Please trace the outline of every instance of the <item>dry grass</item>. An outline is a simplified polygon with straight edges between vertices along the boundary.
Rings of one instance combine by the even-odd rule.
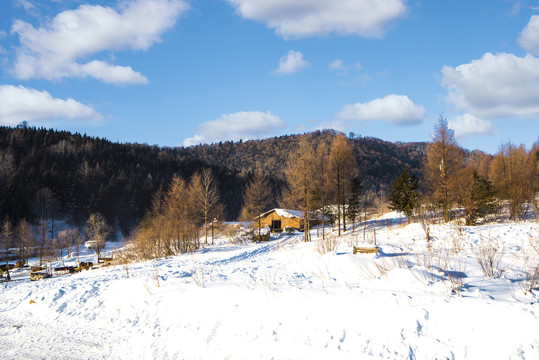
[[[531,246],[538,255],[539,253],[539,235],[537,231],[535,231],[535,234],[529,236],[529,241]]]
[[[373,260],[370,264],[364,261],[361,266],[361,270],[370,278],[375,279],[382,277],[386,277],[388,273],[392,270],[397,267],[396,263],[393,261],[389,261],[384,258]]]
[[[239,245],[253,242],[255,238],[255,233],[254,229],[242,229],[240,228],[232,232],[233,236],[230,236],[230,243],[235,245]]]
[[[322,255],[326,254],[330,252],[335,251],[338,246],[340,242],[339,238],[334,234],[328,234],[323,238],[319,238],[317,245],[317,251]]]
[[[466,277],[465,273],[466,269],[466,265],[464,264],[459,256],[455,256],[457,257],[452,257],[450,261],[448,261],[448,266],[445,272],[447,280],[450,284],[449,289],[451,293],[454,293],[460,296],[462,287],[464,286],[464,278]]]
[[[154,269],[151,277],[155,284],[158,289],[160,286],[159,274],[157,265],[155,263],[154,265]]]
[[[495,243],[492,240],[489,234],[488,240],[483,242],[483,243],[477,250],[475,254],[476,259],[480,266],[483,272],[485,278],[493,278],[501,276],[504,270],[501,265],[502,265],[503,252],[499,250]]]
[[[539,262],[536,260],[531,260],[527,258],[524,262],[523,272],[524,274],[524,278],[519,284],[521,289],[525,295],[532,292],[534,290],[539,286]]]
[[[206,279],[204,271],[204,268],[200,266],[194,266],[191,271],[191,276],[196,285],[200,287],[204,288],[206,283]]]
[[[455,225],[454,230],[455,230],[453,234],[451,236],[451,240],[452,252],[455,254],[460,254],[464,247],[463,242],[464,244],[463,238],[465,234],[465,231],[463,227],[459,225]]]

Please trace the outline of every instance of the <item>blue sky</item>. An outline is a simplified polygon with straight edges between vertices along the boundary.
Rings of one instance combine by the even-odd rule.
[[[0,3],[0,124],[14,126],[26,119],[32,125],[79,132],[120,142],[133,142],[172,146],[266,137],[330,128],[391,141],[429,141],[436,121],[442,113],[455,130],[458,142],[464,147],[494,153],[503,142],[523,143],[529,148],[539,137],[539,1],[497,0],[456,1],[354,0],[142,0],[104,1],[54,0],[5,0]]]

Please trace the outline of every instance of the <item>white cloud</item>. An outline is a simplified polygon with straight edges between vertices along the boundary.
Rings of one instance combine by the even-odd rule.
[[[511,9],[510,14],[512,16],[516,16],[520,12],[522,5],[519,0],[517,3],[515,3]]]
[[[317,0],[227,0],[236,10],[238,14],[247,19],[263,22],[270,28],[275,29],[276,33],[284,37],[296,37],[296,38],[328,35],[332,33],[343,35],[358,35],[364,37],[380,37],[385,33],[389,24],[394,20],[405,15],[407,9],[403,0],[343,0],[339,1]]]
[[[55,120],[63,119],[89,121],[97,121],[102,120],[103,116],[93,109],[70,98],[66,99],[53,98],[48,92],[27,88],[22,86],[4,85],[0,85],[0,124],[10,126],[15,125],[25,120],[33,124],[45,124]]]
[[[290,50],[288,54],[281,57],[279,63],[279,67],[275,71],[275,73],[280,74],[289,74],[297,72],[309,66],[310,64],[309,62],[303,59],[303,54],[298,51],[294,51]]]
[[[455,68],[447,66],[443,66],[441,84],[448,89],[447,101],[453,104],[457,110],[469,113],[481,118],[520,116],[521,117],[535,117],[539,116],[539,59],[531,55],[523,57],[518,57],[512,54],[502,53],[494,55],[487,52],[482,58],[459,66]]]
[[[362,67],[361,63],[357,62],[352,65],[346,65],[341,59],[337,59],[331,62],[330,61],[329,67],[330,71],[337,73],[339,75],[344,75],[348,73],[350,69],[360,70],[363,68]]]
[[[23,8],[27,11],[35,9],[35,5],[30,2],[31,1],[25,0],[16,0],[15,3],[17,5]]]
[[[392,94],[385,97],[376,99],[366,103],[358,103],[351,105],[345,105],[337,115],[337,119],[342,119],[360,121],[368,121],[372,120],[379,121],[384,121],[399,125],[413,125],[421,122],[426,112],[424,107],[416,105],[406,96],[402,95],[396,95]]]
[[[493,134],[497,130],[493,127],[492,123],[486,120],[482,119],[470,114],[464,114],[454,118],[453,120],[448,121],[449,127],[453,129],[457,138],[464,138],[470,135],[486,135]]]
[[[519,44],[522,48],[535,54],[539,54],[539,15],[533,15],[530,19],[527,25],[523,30],[520,35],[518,40]]]
[[[128,66],[117,66],[97,60],[81,63],[79,61],[105,51],[138,50],[147,50],[155,43],[160,41],[162,33],[171,28],[180,14],[188,9],[188,5],[182,0],[137,0],[128,2],[121,2],[118,10],[96,5],[83,5],[76,9],[59,13],[50,22],[39,28],[35,28],[30,24],[17,19],[10,30],[19,36],[20,47],[18,48],[13,71],[17,78],[27,80],[37,78],[50,80],[68,77],[93,77],[109,83],[125,83],[132,84],[147,83],[147,79],[139,73],[134,71]]]
[[[241,112],[223,115],[216,120],[206,122],[199,125],[194,136],[184,140],[183,145],[188,146],[195,145],[201,143],[208,143],[222,141],[237,141],[241,139],[245,140],[271,136],[276,135],[285,128],[285,123],[278,117],[273,115],[269,112],[249,111],[251,112]]]
[[[330,70],[335,71],[347,71],[348,69],[348,67],[344,65],[343,61],[341,59],[337,59],[333,61],[332,61],[329,66]]]
[[[80,67],[80,73],[93,77],[106,83],[136,84],[140,84],[147,83],[147,78],[137,72],[133,71],[131,67],[115,66],[102,61],[95,60],[81,66]]]

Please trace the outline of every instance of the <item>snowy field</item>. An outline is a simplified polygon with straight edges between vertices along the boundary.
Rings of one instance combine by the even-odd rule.
[[[32,282],[19,270],[13,273],[13,281],[0,284],[0,359],[353,359],[539,359],[539,289],[526,293],[526,270],[539,261],[539,255],[530,244],[539,237],[539,226],[534,222],[509,223],[472,227],[437,225],[430,228],[432,240],[427,247],[424,228],[418,222],[407,226],[395,224],[393,212],[379,221],[369,223],[367,231],[348,232],[340,238],[336,250],[320,254],[320,239],[313,230],[313,242],[303,243],[303,234],[273,236],[268,243],[235,245],[224,239],[195,253],[160,260],[119,265]],[[493,278],[486,278],[477,259],[480,249],[486,249],[487,242],[497,249]],[[353,246],[365,238],[368,243],[375,239],[381,250],[380,254],[352,254]],[[89,254],[80,260],[96,260]]]

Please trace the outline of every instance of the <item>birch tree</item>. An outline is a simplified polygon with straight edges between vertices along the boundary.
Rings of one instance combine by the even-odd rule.
[[[109,225],[106,221],[104,217],[99,213],[95,213],[90,215],[85,228],[89,240],[95,241],[95,251],[99,260],[101,250],[105,247],[107,239],[111,233],[111,229]]]
[[[205,233],[205,244],[208,245],[208,238],[209,224],[213,219],[213,212],[219,202],[220,198],[219,192],[217,188],[215,179],[210,169],[206,168],[201,173],[197,173],[191,180],[192,185],[191,187],[198,211],[203,222]],[[213,244],[213,238],[212,240],[212,246]]]

